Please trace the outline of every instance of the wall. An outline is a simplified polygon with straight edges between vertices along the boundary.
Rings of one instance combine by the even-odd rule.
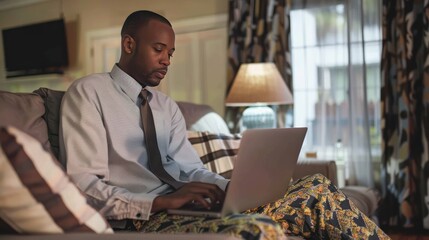
[[[5,74],[3,54],[3,47],[0,48],[0,90],[6,90],[20,92],[30,91],[36,88],[43,86],[64,90],[72,81],[89,73],[87,68],[86,59],[86,34],[91,31],[121,26],[126,17],[133,11],[141,9],[147,9],[160,13],[166,17],[172,22],[189,18],[219,14],[226,14],[228,10],[228,0],[139,0],[33,0],[34,3],[22,6],[0,10],[0,29],[35,23],[56,19],[60,17],[62,11],[67,25],[67,37],[69,48],[69,57],[70,65],[63,75],[38,76],[14,78],[6,78]]]

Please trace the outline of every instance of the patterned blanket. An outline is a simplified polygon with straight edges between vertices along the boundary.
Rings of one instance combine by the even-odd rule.
[[[207,169],[214,172],[218,173],[226,178],[230,178],[233,168],[233,164],[237,154],[239,147],[241,139],[241,135],[237,134],[219,134],[207,132],[192,131],[188,131],[188,138],[191,143],[201,159]]]

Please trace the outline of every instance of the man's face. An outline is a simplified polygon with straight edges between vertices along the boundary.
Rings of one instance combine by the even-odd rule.
[[[170,64],[170,59],[175,49],[175,35],[173,29],[167,24],[154,20],[150,20],[145,26],[139,29],[134,38],[136,45],[131,57],[130,66],[130,75],[138,81],[142,86],[158,86],[167,73],[168,67]]]

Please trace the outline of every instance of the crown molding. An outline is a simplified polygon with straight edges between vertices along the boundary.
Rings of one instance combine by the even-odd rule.
[[[49,1],[50,0],[0,0],[0,11],[21,7],[37,3]]]

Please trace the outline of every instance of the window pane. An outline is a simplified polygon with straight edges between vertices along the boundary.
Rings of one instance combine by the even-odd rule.
[[[291,31],[295,32],[291,36],[292,47],[312,46],[344,43],[346,40],[346,23],[344,20],[344,6],[341,4],[329,6],[291,11]]]
[[[380,63],[381,41],[380,10],[380,1],[368,0],[363,0],[364,20],[360,20],[362,16],[356,8],[346,12],[346,5],[334,1],[328,1],[329,5],[324,6],[322,2],[310,8],[301,8],[291,11],[291,26],[292,66],[294,93],[294,126],[308,126],[307,136],[303,147],[302,154],[308,151],[316,151],[321,158],[330,159],[335,159],[335,144],[339,138],[345,146],[350,148],[351,128],[354,123],[364,124],[365,120],[364,115],[358,116],[351,120],[349,114],[357,107],[363,109],[363,101],[367,101],[368,118],[372,153],[376,155],[380,148],[381,139],[380,130]],[[362,38],[366,39],[364,45],[362,43]],[[347,34],[348,28],[353,29]],[[366,95],[363,91],[366,86]],[[363,33],[361,25],[364,24]],[[353,96],[363,96],[357,98]]]

